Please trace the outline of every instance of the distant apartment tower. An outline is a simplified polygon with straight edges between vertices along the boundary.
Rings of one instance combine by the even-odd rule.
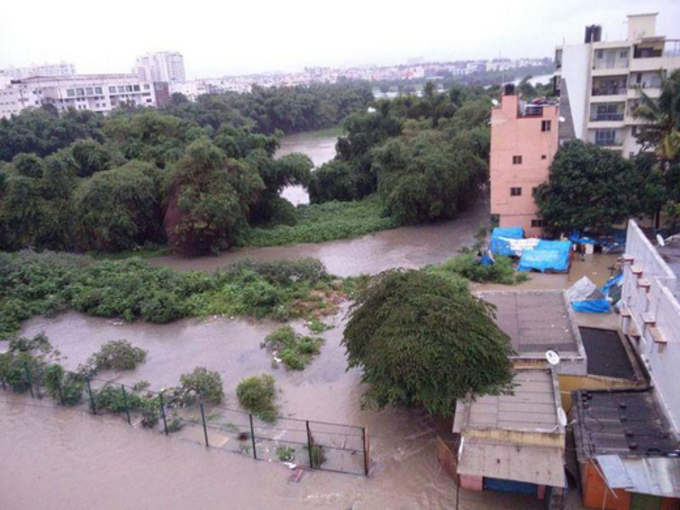
[[[78,110],[89,110],[105,114],[120,106],[128,104],[139,106],[157,106],[155,89],[153,83],[148,81],[140,81],[134,74],[99,74],[95,75],[84,75],[43,77],[39,76],[12,81],[10,85],[0,90],[0,118],[6,118],[19,113],[25,108],[52,105],[61,111],[71,108]]]
[[[537,207],[534,200],[536,189],[548,179],[550,166],[558,147],[558,104],[551,102],[525,103],[515,91],[514,86],[509,84],[504,87],[500,103],[492,109],[491,120],[490,177],[491,207],[491,215],[497,215],[500,227],[523,227],[526,236],[537,236],[543,233],[543,222],[537,215]]]
[[[182,54],[178,52],[156,52],[137,58],[134,71],[142,81],[177,83],[186,81],[186,77],[184,65],[184,60]]]
[[[573,120],[574,135],[578,138],[622,153],[627,158],[639,152],[640,148],[635,139],[637,131],[643,122],[635,118],[634,112],[639,100],[639,89],[643,90],[652,98],[659,98],[662,77],[680,66],[680,42],[656,35],[656,13],[628,16],[628,35],[625,41],[601,41],[601,26],[587,26],[584,43],[557,47],[555,56],[557,89],[563,88],[566,81],[568,93],[562,89],[561,95],[567,94]]]

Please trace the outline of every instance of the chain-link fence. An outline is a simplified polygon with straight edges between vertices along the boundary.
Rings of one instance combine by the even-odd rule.
[[[238,453],[258,460],[286,462],[291,468],[311,469],[368,476],[370,466],[368,433],[365,427],[285,417],[274,417],[266,421],[253,414],[221,405],[210,404],[196,400],[192,402],[178,401],[159,391],[150,390],[146,385],[129,385],[94,377],[87,378],[77,373],[63,372],[58,377],[27,363],[22,370],[14,371],[10,381],[0,377],[0,387],[5,390],[25,393],[36,399],[50,399],[60,406],[97,415],[119,415],[131,426],[154,430],[186,440],[203,444],[207,447]]]

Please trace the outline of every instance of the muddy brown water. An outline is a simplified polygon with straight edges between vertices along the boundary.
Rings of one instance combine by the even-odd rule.
[[[225,317],[183,320],[167,325],[129,324],[68,312],[53,318],[38,317],[26,322],[21,333],[27,337],[44,331],[64,356],[63,363],[73,370],[108,340],[124,338],[148,351],[148,360],[132,372],[101,374],[127,384],[147,379],[153,389],[177,384],[181,374],[203,365],[222,374],[228,406],[238,407],[234,388],[243,377],[263,373],[272,373],[280,390],[278,408],[283,416],[367,426],[371,440],[371,477],[307,471],[298,483],[290,481],[291,473],[282,463],[259,462],[235,453],[202,447],[199,443],[128,426],[121,417],[102,417],[56,407],[46,401],[0,391],[0,510],[61,509],[268,509],[272,508],[391,509],[424,509],[455,508],[457,490],[451,478],[439,467],[434,437],[451,429],[451,421],[436,421],[421,412],[390,408],[380,411],[361,409],[360,400],[363,389],[358,370],[348,370],[341,340],[346,304],[339,315],[325,319],[336,327],[324,333],[325,343],[319,356],[301,373],[272,368],[271,355],[259,347],[263,338],[280,324]],[[454,221],[435,225],[397,229],[355,239],[321,244],[245,250],[216,257],[189,260],[170,257],[155,259],[154,264],[182,269],[214,270],[246,256],[258,259],[317,257],[334,273],[343,276],[378,272],[391,267],[418,267],[447,260],[463,246],[472,244],[478,227],[488,218],[488,204],[482,203]],[[543,504],[530,497],[460,491],[459,509],[543,509]],[[564,287],[563,277],[537,276],[526,286],[543,288]],[[297,322],[296,329],[304,331],[305,325]],[[576,501],[568,508],[581,508]]]
[[[235,385],[245,376],[271,372],[280,388],[279,403],[281,415],[367,426],[371,437],[371,475],[368,479],[354,475],[314,472],[305,474],[298,484],[290,481],[290,471],[281,464],[258,462],[238,454],[215,450],[146,430],[130,427],[119,417],[99,417],[51,406],[47,400],[40,401],[0,391],[0,471],[0,509],[161,508],[367,508],[450,508],[457,494],[454,483],[441,469],[436,458],[435,435],[448,430],[451,423],[436,421],[421,412],[391,409],[376,411],[362,409],[359,403],[362,390],[358,370],[347,371],[344,350],[340,344],[344,312],[327,320],[336,327],[323,334],[326,341],[320,354],[305,371],[295,372],[272,368],[271,355],[259,347],[262,339],[279,324],[226,318],[190,319],[168,325],[124,324],[71,312],[52,318],[35,318],[26,323],[21,333],[28,336],[45,331],[64,357],[63,364],[73,369],[107,340],[125,338],[148,351],[148,360],[132,372],[101,374],[127,384],[146,379],[155,388],[177,384],[180,375],[200,365],[219,372],[223,376],[227,404],[236,408]],[[460,509],[541,508],[533,498],[460,492]],[[305,324],[297,323],[296,328],[303,332]]]

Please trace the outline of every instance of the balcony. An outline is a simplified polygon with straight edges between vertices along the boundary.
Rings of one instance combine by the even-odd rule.
[[[624,95],[628,92],[625,86],[605,86],[603,87],[596,87],[598,88],[593,87],[591,95],[594,96]]]
[[[597,122],[618,121],[623,121],[624,117],[624,112],[617,112],[615,113],[597,113],[591,114],[590,119],[591,122]]]
[[[680,57],[680,40],[670,39],[669,40],[638,44],[634,47],[633,59],[643,59],[669,57],[671,58]]]

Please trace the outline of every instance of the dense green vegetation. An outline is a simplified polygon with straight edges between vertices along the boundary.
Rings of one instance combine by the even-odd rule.
[[[75,251],[112,252],[126,251],[150,244],[168,243],[178,253],[193,255],[215,252],[240,243],[251,226],[284,224],[294,225],[297,218],[293,206],[278,195],[287,184],[309,185],[312,163],[306,155],[294,154],[273,160],[282,133],[332,127],[349,114],[365,110],[372,97],[369,89],[361,84],[269,89],[254,88],[252,94],[228,94],[202,97],[196,104],[175,97],[174,103],[160,110],[121,108],[106,119],[91,112],[58,112],[52,108],[29,109],[16,116],[0,121],[0,250],[11,251],[27,248]]]
[[[9,337],[19,329],[21,321],[37,315],[53,314],[70,308],[93,316],[122,318],[128,321],[143,320],[155,323],[166,323],[183,317],[222,314],[230,316],[245,315],[261,318],[266,316],[279,320],[312,316],[313,312],[332,312],[337,308],[329,297],[342,291],[342,287],[336,287],[323,265],[317,260],[258,262],[245,260],[217,273],[190,272],[180,273],[169,269],[155,268],[138,259],[122,261],[96,261],[88,257],[47,252],[39,254],[27,251],[11,254],[0,254],[0,339]]]
[[[276,415],[277,411],[276,402],[277,391],[275,385],[275,379],[270,375],[264,374],[260,376],[252,376],[241,381],[237,387],[237,397],[241,406],[248,411],[256,415],[265,422],[272,422],[276,421]]]
[[[430,266],[423,269],[426,271],[443,276],[456,275],[474,282],[483,283],[497,283],[507,285],[514,285],[527,281],[529,277],[527,273],[515,271],[512,261],[509,257],[501,256],[495,256],[493,265],[482,265],[476,258],[473,252],[466,250],[462,254],[448,260],[440,265]]]
[[[377,192],[383,204],[383,213],[398,224],[412,224],[453,218],[479,196],[483,184],[488,178],[489,130],[487,123],[491,105],[489,97],[483,89],[454,88],[446,93],[437,93],[432,84],[427,84],[421,98],[409,96],[377,102],[375,111],[350,115],[343,124],[347,135],[339,140],[337,157],[314,172],[309,187],[311,202],[321,203],[333,200],[357,200]]]
[[[280,359],[287,368],[294,370],[303,370],[312,360],[314,355],[318,354],[323,343],[323,338],[304,336],[295,332],[291,326],[284,326],[269,334],[261,345],[272,352],[273,356]]]
[[[512,364],[508,357],[513,354],[509,337],[498,328],[492,318],[493,306],[475,297],[468,291],[466,281],[453,273],[444,274],[412,270],[389,270],[373,278],[369,284],[357,291],[343,339],[347,351],[350,368],[362,368],[362,381],[368,385],[364,403],[384,407],[388,405],[421,406],[433,414],[449,416],[454,412],[456,400],[470,393],[477,395],[496,394],[510,389],[513,377]]]
[[[316,243],[339,239],[357,237],[373,232],[397,227],[398,223],[392,218],[384,215],[382,201],[379,196],[375,195],[360,201],[346,202],[333,201],[324,203],[298,206],[296,213],[297,221],[295,225],[279,225],[267,228],[251,228],[244,239],[243,244],[250,246],[275,246],[300,243]]]

